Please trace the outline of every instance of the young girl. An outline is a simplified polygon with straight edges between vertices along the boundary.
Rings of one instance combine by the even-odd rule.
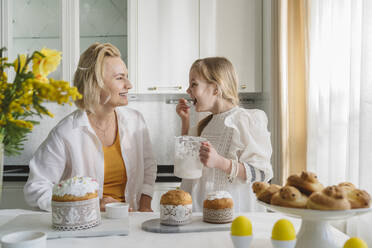
[[[267,129],[267,117],[263,111],[256,109],[246,109],[239,107],[237,76],[230,61],[221,57],[211,57],[196,60],[191,67],[189,77],[189,87],[186,91],[192,99],[196,112],[209,112],[213,113],[199,122],[197,126],[189,129],[190,108],[185,99],[180,99],[176,111],[182,121],[182,135],[200,136],[206,138],[209,142],[203,142],[200,149],[200,159],[204,166],[202,177],[194,180],[182,179],[181,188],[192,194],[194,211],[203,211],[203,202],[209,192],[222,190],[227,191],[232,195],[234,202],[234,210],[238,212],[255,211],[260,209],[256,204],[250,184],[255,181],[269,181],[273,175],[270,159],[272,151],[270,139],[270,134]]]

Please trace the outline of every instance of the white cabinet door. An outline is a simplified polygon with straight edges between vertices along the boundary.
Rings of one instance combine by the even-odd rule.
[[[137,66],[138,74],[137,81],[139,93],[184,93],[188,86],[188,75],[190,66],[195,60],[199,58],[199,0],[138,0],[138,26],[137,35],[138,39],[137,48],[138,57]]]
[[[237,72],[239,80],[239,92],[262,92],[262,0],[200,0],[200,57],[221,56],[228,58],[233,64]]]

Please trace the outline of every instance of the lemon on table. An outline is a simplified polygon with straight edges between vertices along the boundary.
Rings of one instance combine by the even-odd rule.
[[[363,240],[356,237],[353,237],[346,241],[346,242],[343,247],[344,248],[368,248],[367,244]]]
[[[233,220],[231,227],[231,235],[236,236],[251,236],[252,234],[252,226],[251,222],[247,217],[243,216],[239,216]]]
[[[272,231],[272,239],[276,240],[287,241],[296,239],[295,229],[294,228],[292,223],[288,220],[284,219],[280,219],[275,223],[273,228]]]

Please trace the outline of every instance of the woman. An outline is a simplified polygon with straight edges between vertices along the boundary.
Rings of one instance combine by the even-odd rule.
[[[231,62],[222,57],[211,57],[196,60],[191,67],[189,77],[189,86],[187,92],[193,100],[196,112],[209,112],[213,113],[199,122],[197,126],[190,129],[190,109],[185,99],[180,99],[176,110],[182,121],[182,135],[200,136],[206,138],[209,142],[202,142],[199,153],[200,159],[204,166],[201,178],[193,180],[187,179],[182,180],[181,188],[190,193],[193,199],[193,211],[203,211],[203,202],[209,192],[222,190],[227,191],[232,195],[234,202],[234,211],[239,212],[256,211],[261,209],[255,203],[250,184],[255,181],[269,181],[273,175],[270,159],[272,151],[270,139],[270,134],[267,129],[267,117],[263,111],[256,109],[245,109],[239,107],[237,76]]]
[[[75,102],[79,109],[64,118],[52,129],[47,138],[37,150],[30,162],[30,171],[28,180],[24,188],[25,199],[28,204],[44,210],[51,211],[52,186],[62,180],[78,175],[95,178],[99,184],[100,207],[103,211],[106,203],[122,201],[128,202],[133,210],[144,211],[151,211],[151,202],[156,175],[156,165],[146,124],[141,114],[135,110],[121,107],[128,104],[127,92],[132,86],[128,79],[128,71],[125,64],[121,59],[119,50],[114,46],[108,43],[103,44],[94,43],[80,57],[78,68],[74,76],[74,83],[83,97]]]

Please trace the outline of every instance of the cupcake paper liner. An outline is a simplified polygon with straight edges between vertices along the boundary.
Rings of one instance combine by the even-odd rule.
[[[99,203],[99,198],[97,197],[95,198],[81,201],[69,202],[62,202],[52,201],[52,224],[54,229],[64,231],[79,230],[91,228],[101,223],[101,219]]]

